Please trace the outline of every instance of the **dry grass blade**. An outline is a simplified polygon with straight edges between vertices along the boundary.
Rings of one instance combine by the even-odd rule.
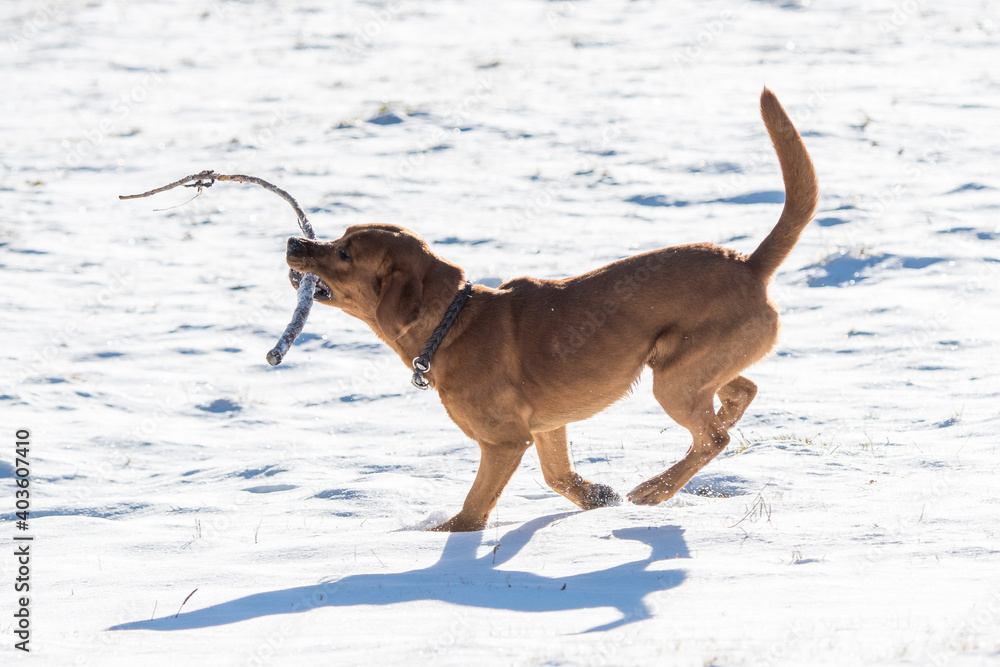
[[[176,613],[174,618],[178,617],[183,607],[187,602],[194,594],[198,589],[196,588],[186,597],[179,608],[177,613]]]
[[[739,525],[744,521],[749,519],[752,523],[764,518],[770,523],[771,511],[770,505],[766,503],[763,497],[763,491],[770,485],[769,481],[759,492],[743,517],[730,527],[735,527]]]

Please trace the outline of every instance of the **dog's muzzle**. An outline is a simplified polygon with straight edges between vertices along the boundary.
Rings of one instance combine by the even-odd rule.
[[[293,259],[303,259],[313,256],[313,250],[310,241],[294,237],[290,237],[287,242],[286,253],[286,261]],[[314,294],[314,299],[319,300],[332,300],[332,290],[322,279],[318,279]],[[297,290],[302,279],[303,273],[290,267],[289,274],[289,279],[292,284]]]

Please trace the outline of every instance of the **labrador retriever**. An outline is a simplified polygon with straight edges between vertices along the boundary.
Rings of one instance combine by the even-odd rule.
[[[768,283],[816,211],[818,188],[814,168],[800,136],[774,94],[765,87],[761,96],[761,114],[780,163],[786,195],[783,209],[774,228],[750,256],[708,243],[669,247],[622,259],[579,276],[558,280],[519,278],[494,288],[467,283],[463,269],[436,254],[418,234],[392,223],[349,226],[341,238],[326,243],[290,237],[285,258],[293,271],[315,273],[330,289],[316,298],[363,321],[412,368],[414,385],[435,388],[449,416],[481,449],[481,464],[461,511],[434,531],[482,531],[501,493],[528,448],[535,445],[546,484],[585,510],[621,502],[613,488],[586,480],[573,469],[565,425],[593,416],[630,393],[644,367],[652,369],[653,395],[672,420],[689,430],[694,442],[681,461],[629,491],[628,501],[649,506],[670,498],[728,445],[730,430],[756,395],[757,386],[740,372],[765,357],[775,344],[779,323],[778,312],[767,292]]]

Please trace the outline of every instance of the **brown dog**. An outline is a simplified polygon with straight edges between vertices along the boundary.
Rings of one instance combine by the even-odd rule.
[[[693,444],[683,459],[664,472],[638,485],[627,496],[635,504],[655,504],[670,498],[729,443],[728,430],[739,420],[758,390],[740,371],[766,356],[776,341],[779,314],[767,294],[769,279],[789,253],[815,210],[818,192],[814,169],[800,137],[775,96],[766,87],[761,96],[762,116],[780,162],[786,193],[784,208],[774,229],[749,257],[711,243],[671,247],[620,260],[583,275],[562,280],[515,279],[495,289],[474,285],[464,306],[459,302],[465,280],[462,269],[435,254],[421,237],[402,227],[386,224],[353,225],[336,241],[322,243],[294,237],[288,240],[287,261],[292,270],[317,274],[332,290],[324,301],[367,323],[408,365],[414,359],[415,382],[435,387],[451,419],[481,447],[481,464],[461,512],[434,530],[470,531],[483,529],[498,498],[529,446],[536,446],[546,484],[584,510],[616,503],[620,499],[610,487],[587,481],[575,472],[568,448],[566,424],[591,417],[628,394],[645,366],[652,368],[654,396],[669,416],[692,433]],[[458,312],[431,362],[425,346],[449,311]],[[712,398],[717,395],[722,406],[716,413]]]

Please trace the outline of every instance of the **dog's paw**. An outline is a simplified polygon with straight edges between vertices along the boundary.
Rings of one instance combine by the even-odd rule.
[[[618,493],[608,486],[601,484],[590,483],[583,497],[582,509],[593,509],[617,505],[621,504],[622,500]]]
[[[636,505],[657,505],[660,501],[655,496],[655,494],[645,494],[641,491],[633,490],[627,494],[628,501]]]
[[[630,502],[637,505],[656,505],[672,497],[675,492],[668,486],[656,482],[656,477],[637,486],[626,495]]]
[[[430,529],[431,532],[467,532],[480,531],[485,529],[487,520],[477,521],[468,520],[460,515],[456,516],[436,527]]]

